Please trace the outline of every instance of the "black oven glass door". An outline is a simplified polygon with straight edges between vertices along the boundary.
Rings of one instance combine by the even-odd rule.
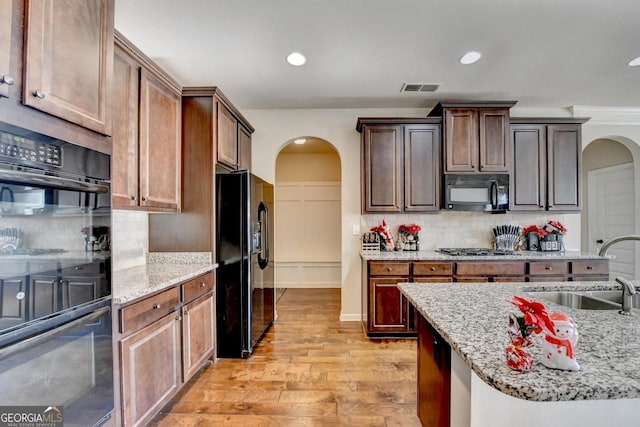
[[[105,298],[60,315],[36,322],[30,325],[37,334],[0,348],[0,400],[3,406],[57,406],[63,408],[64,426],[82,427],[102,425],[110,416],[114,407],[111,298]]]

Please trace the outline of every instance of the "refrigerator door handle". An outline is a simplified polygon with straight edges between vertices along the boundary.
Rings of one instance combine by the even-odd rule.
[[[262,270],[266,269],[269,261],[269,236],[270,232],[269,225],[269,212],[267,207],[265,203],[261,201],[258,207],[258,217],[262,224],[263,228],[262,236],[264,236],[264,243],[262,246],[262,250],[258,254],[258,265]],[[264,216],[264,219],[261,217]],[[264,257],[262,256],[264,253]]]

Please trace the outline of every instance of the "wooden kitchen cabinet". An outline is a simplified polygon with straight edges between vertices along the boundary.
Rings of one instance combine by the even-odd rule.
[[[4,0],[0,9],[0,96],[9,97],[10,86],[14,85],[16,77],[11,70],[12,36],[12,24],[14,12],[13,0]]]
[[[581,125],[587,119],[511,119],[510,138],[512,161],[510,192],[510,211],[550,211],[573,212],[581,210],[581,170],[582,156]]]
[[[23,97],[22,102],[26,105],[103,134],[110,135],[112,126],[110,101],[113,63],[114,0],[91,0],[70,2],[59,0],[40,1],[26,0],[25,7]]]
[[[409,282],[408,278],[404,277],[378,277],[369,279],[370,287],[370,300],[368,317],[369,319],[369,325],[368,330],[372,333],[381,332],[385,333],[392,332],[406,332],[408,328],[409,313],[408,312],[408,303],[406,299],[401,293],[396,284],[402,282]]]
[[[524,282],[526,267],[524,262],[516,261],[491,261],[487,262],[475,261],[464,261],[460,262],[456,262],[454,280],[456,282],[494,282],[505,281]]]
[[[417,364],[418,370],[417,374],[418,390],[417,396],[418,416],[423,427],[448,427],[450,422],[451,369],[451,348],[424,318],[422,315],[418,315],[417,325],[418,333],[418,357]]]
[[[116,32],[116,41],[114,65],[113,71],[117,84],[113,92],[114,125],[112,163],[112,199],[114,208],[139,209],[161,212],[179,212],[181,208],[181,173],[182,169],[181,130],[181,101],[179,84],[160,69],[120,34]]]
[[[362,211],[366,213],[381,212],[437,212],[440,207],[440,127],[439,120],[427,119],[395,119],[387,119],[388,123],[383,119],[359,118],[357,128],[362,134],[361,170],[362,176]]]
[[[174,311],[120,341],[120,366],[122,378],[121,390],[122,396],[123,426],[143,426],[153,418],[170,397],[177,392],[181,383],[180,328],[179,311]]]
[[[495,173],[500,172],[509,173],[509,109],[516,103],[511,101],[499,102],[477,102],[462,101],[458,102],[439,102],[428,115],[443,118],[443,129],[444,173],[485,172]]]
[[[216,133],[217,148],[216,153],[217,163],[231,170],[243,169],[246,170],[251,170],[251,135],[254,130],[239,113],[218,91],[219,98],[216,101],[217,135]]]
[[[159,411],[215,353],[215,276],[213,272],[209,272],[142,299],[117,307],[117,322],[119,326],[114,338],[119,352],[119,374],[122,385],[117,407],[124,426],[146,425]]]

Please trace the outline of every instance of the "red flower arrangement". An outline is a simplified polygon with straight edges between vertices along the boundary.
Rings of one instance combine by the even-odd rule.
[[[532,333],[538,334],[545,329],[553,331],[554,327],[544,304],[519,297],[515,295],[510,302],[520,309],[523,315],[511,314],[509,318],[508,334],[510,339],[510,344],[506,349],[506,357],[507,365],[514,370],[526,372],[532,369],[533,365],[533,357],[527,348],[532,345],[532,340],[529,338]]]
[[[532,225],[525,227],[522,232],[525,236],[532,232],[536,233],[541,238],[545,236],[545,235],[549,233],[543,228],[541,228],[535,225]]]
[[[550,233],[559,234],[563,235],[567,233],[567,229],[566,228],[563,224],[558,221],[551,220],[547,222],[547,223],[544,227],[545,230],[550,234]]]
[[[413,223],[415,224],[406,225],[404,224],[400,225],[398,229],[400,233],[407,235],[417,235],[421,230],[421,226],[417,224]]]
[[[523,320],[524,322],[521,326],[521,331],[523,338],[528,337],[532,332],[538,334],[545,329],[552,331],[554,330],[554,325],[550,318],[545,305],[539,302],[531,301],[521,297],[514,296],[511,301],[524,315]]]

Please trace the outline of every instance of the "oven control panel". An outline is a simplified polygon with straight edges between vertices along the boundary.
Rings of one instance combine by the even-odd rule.
[[[40,141],[36,141],[23,137],[0,131],[0,156],[9,157],[15,159],[53,166],[62,167],[62,149],[56,145]]]

